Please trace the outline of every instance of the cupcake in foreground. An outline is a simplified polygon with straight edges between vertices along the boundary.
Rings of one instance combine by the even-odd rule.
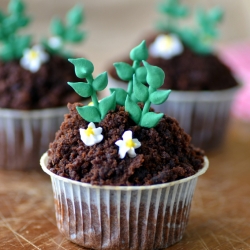
[[[66,57],[73,55],[66,49],[68,43],[82,41],[86,33],[81,31],[79,26],[82,22],[83,16],[83,11],[80,6],[76,6],[67,13],[67,20],[65,24],[59,19],[54,19],[51,24],[52,37],[43,39],[40,43],[34,45],[31,36],[18,34],[20,29],[25,27],[30,23],[30,18],[26,15],[24,3],[20,0],[11,0],[8,6],[8,13],[1,12],[0,21],[0,118],[1,122],[0,127],[0,169],[33,169],[39,166],[38,162],[41,155],[47,148],[63,120],[63,116],[67,111],[66,106],[68,102],[79,102],[84,100],[74,92],[70,87],[63,84],[65,81],[76,80],[74,72],[74,67],[68,63]]]
[[[165,15],[166,21],[158,22],[156,34],[152,34],[146,38],[147,44],[149,48],[149,53],[148,62],[163,69],[166,75],[162,89],[172,89],[168,102],[158,106],[152,106],[158,111],[163,112],[177,119],[186,132],[191,135],[193,144],[204,149],[213,149],[217,147],[222,143],[225,136],[230,115],[231,104],[239,85],[236,81],[230,70],[217,56],[212,46],[214,40],[219,33],[216,27],[222,18],[223,14],[220,8],[214,8],[210,10],[197,9],[194,16],[195,21],[193,26],[187,24],[186,19],[190,19],[192,14],[191,9],[179,3],[181,1],[175,0],[166,0],[161,3],[158,11]],[[108,70],[110,77],[110,87],[115,87],[119,86],[126,89],[127,81],[121,78],[113,67]],[[123,61],[131,65],[131,58],[124,58]]]
[[[127,90],[119,89],[112,89],[110,96],[98,101],[96,92],[105,89],[108,83],[106,71],[95,78],[92,75],[94,67],[91,62],[83,58],[70,60],[75,66],[76,75],[82,79],[86,78],[87,82],[68,83],[82,96],[91,96],[93,104],[85,106],[79,103],[68,104],[69,111],[48,150],[41,158],[41,165],[44,171],[51,176],[54,195],[57,225],[59,230],[67,239],[87,248],[96,249],[159,249],[167,247],[181,240],[188,220],[191,202],[198,176],[204,173],[208,167],[208,161],[202,150],[193,147],[190,143],[190,136],[185,133],[176,120],[162,113],[157,113],[150,107],[151,103],[158,104],[165,102],[170,94],[170,90],[158,90],[164,82],[164,72],[158,67],[153,66],[146,62],[148,52],[144,41],[130,52],[135,64],[141,65],[136,74],[131,66],[121,63],[119,64],[120,73],[132,80]]]

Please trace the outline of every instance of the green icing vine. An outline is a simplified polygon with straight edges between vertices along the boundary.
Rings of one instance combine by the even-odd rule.
[[[11,0],[8,5],[8,13],[0,12],[0,58],[4,61],[9,61],[21,58],[23,54],[23,50],[30,46],[31,41],[31,37],[27,35],[18,35],[18,31],[22,28],[26,27],[30,23],[30,19],[25,13],[26,7],[22,0]]]
[[[86,32],[81,30],[80,30],[79,26],[83,23],[84,19],[84,14],[83,9],[82,7],[77,5],[72,8],[66,15],[66,22],[64,23],[61,19],[57,18],[53,19],[50,26],[51,32],[61,43],[59,46],[55,47],[50,45],[50,43],[48,39],[43,39],[42,43],[48,51],[52,54],[59,54],[63,56],[68,57],[72,56],[70,52],[65,50],[65,45],[68,43],[78,43],[82,41],[86,38]]]
[[[120,88],[114,88],[110,89],[112,93],[116,93],[116,100],[118,104],[125,106],[125,110],[129,113],[134,122],[141,126],[150,128],[156,126],[164,114],[160,113],[149,112],[150,107],[151,103],[157,105],[161,104],[166,101],[171,91],[169,90],[156,90],[163,85],[164,81],[165,75],[162,69],[156,66],[151,65],[145,61],[148,57],[148,50],[146,46],[146,42],[144,41],[139,45],[130,51],[130,57],[133,62],[133,66],[123,62],[116,63],[114,64],[117,73],[121,80],[125,81],[129,81],[128,87],[127,91]],[[143,103],[143,110],[139,107],[138,102]]]
[[[204,9],[198,8],[195,11],[194,18],[197,26],[191,27],[181,27],[180,21],[190,17],[192,13],[188,7],[181,5],[179,0],[166,0],[159,5],[159,12],[163,14],[166,18],[165,22],[158,22],[156,28],[161,31],[165,32],[169,32],[177,34],[186,45],[195,52],[202,54],[207,54],[212,52],[212,44],[214,40],[218,37],[219,33],[217,29],[217,26],[222,19],[223,15],[222,8],[216,7],[210,10],[206,11]]]
[[[68,82],[69,85],[74,89],[76,93],[83,97],[91,97],[93,104],[93,106],[76,107],[78,112],[82,118],[89,122],[100,122],[106,115],[110,110],[114,110],[116,106],[115,92],[109,96],[103,99],[99,102],[97,98],[97,91],[103,91],[107,86],[108,82],[107,71],[99,75],[94,79],[92,74],[94,70],[94,66],[93,66],[92,62],[84,58],[79,58],[77,59],[68,59],[74,65],[75,69],[76,76],[81,79],[86,79],[86,82],[75,82],[77,83]]]

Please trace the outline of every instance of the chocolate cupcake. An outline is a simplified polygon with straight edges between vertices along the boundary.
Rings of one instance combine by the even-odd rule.
[[[38,44],[32,46],[32,41],[30,36],[16,34],[20,28],[24,27],[29,23],[30,19],[25,13],[25,6],[22,1],[11,0],[8,7],[9,13],[1,15],[0,30],[0,127],[0,154],[1,160],[0,165],[0,169],[16,169],[20,170],[29,169],[38,169],[41,154],[46,150],[63,120],[63,116],[67,111],[66,106],[68,102],[79,102],[85,100],[78,95],[68,86],[62,83],[66,81],[72,81],[76,80],[73,66],[69,64],[66,58],[71,53],[65,49],[68,42],[80,42],[84,37],[84,32],[80,31],[78,25],[82,22],[83,12],[81,7],[77,6],[68,12],[66,25],[59,19],[53,20],[51,24],[53,36],[51,38],[45,39]],[[71,34],[71,29],[77,33]]]
[[[192,198],[198,176],[204,173],[208,167],[208,161],[203,151],[190,144],[190,136],[185,133],[176,120],[162,113],[157,113],[150,107],[152,103],[157,104],[164,103],[171,92],[167,90],[158,90],[164,82],[164,72],[158,67],[153,66],[146,62],[147,54],[147,48],[143,42],[131,51],[131,56],[135,63],[144,63],[140,70],[139,79],[147,81],[148,86],[140,82],[136,77],[132,69],[123,64],[119,64],[119,72],[125,76],[133,78],[132,84],[127,91],[120,89],[112,89],[110,96],[98,101],[96,92],[104,89],[108,83],[107,73],[101,74],[94,79],[92,75],[94,68],[91,62],[83,58],[70,60],[75,65],[77,77],[87,79],[87,83],[68,83],[74,88],[76,92],[82,95],[91,96],[93,104],[84,107],[81,103],[68,104],[69,111],[48,150],[41,159],[41,165],[44,171],[51,176],[54,195],[57,225],[60,232],[68,239],[82,246],[93,249],[159,249],[167,247],[181,240],[188,221]]]
[[[190,17],[191,10],[184,6],[173,1],[167,1],[161,4],[159,10],[166,16],[167,22],[160,22],[157,27],[158,31],[145,37],[149,51],[148,62],[161,68],[165,72],[166,76],[162,89],[171,89],[172,93],[168,100],[168,102],[158,106],[153,106],[157,111],[165,113],[172,117],[176,118],[187,133],[191,135],[193,144],[207,150],[214,149],[221,145],[226,134],[230,114],[231,104],[238,89],[239,85],[231,71],[218,57],[213,49],[211,44],[218,34],[216,27],[222,17],[222,12],[218,7],[208,11],[200,9],[196,12],[196,26],[192,27],[180,26],[185,19]],[[118,87],[126,89],[128,80],[122,79],[113,67],[108,70],[110,77],[110,87]],[[131,58],[124,58],[122,61],[132,65]],[[134,70],[139,66],[133,65]]]

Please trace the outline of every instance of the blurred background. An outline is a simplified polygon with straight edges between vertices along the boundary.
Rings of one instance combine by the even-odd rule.
[[[88,36],[84,43],[73,48],[81,56],[85,56],[94,62],[96,70],[96,74],[104,70],[118,57],[122,54],[126,56],[128,52],[139,41],[143,39],[144,34],[153,30],[155,21],[162,17],[156,12],[156,7],[160,0],[104,0],[100,1],[86,0],[79,1],[75,0],[24,0],[28,7],[27,11],[34,20],[27,30],[27,32],[34,34],[37,40],[49,34],[49,24],[52,17],[58,16],[63,18],[68,10],[76,4],[84,4],[86,19],[83,28],[88,32]],[[242,41],[247,41],[250,37],[250,15],[249,0],[184,0],[181,2],[190,6],[197,5],[211,7],[219,5],[225,10],[225,16],[224,20],[220,26],[221,36],[217,44],[222,45]],[[0,8],[6,10],[9,0],[0,0]]]

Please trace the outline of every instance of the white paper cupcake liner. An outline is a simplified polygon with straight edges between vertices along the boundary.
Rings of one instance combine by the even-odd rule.
[[[55,137],[55,133],[59,128],[64,118],[64,114],[69,112],[66,106],[61,108],[45,109],[41,110],[27,111],[23,111],[7,109],[0,109],[0,156],[1,160],[0,165],[0,169],[13,169],[18,170],[39,169],[39,160],[43,152],[47,150],[49,144]]]
[[[193,176],[180,180],[164,184],[148,186],[94,186],[90,184],[82,183],[58,176],[47,169],[48,155],[44,154],[41,159],[41,164],[43,171],[50,175],[53,187],[57,226],[60,232],[69,240],[84,247],[94,249],[102,249],[147,250],[165,248],[181,240],[188,221],[191,203],[198,176],[206,172],[209,164],[206,156],[203,168]]]
[[[164,113],[165,114],[176,119],[180,125],[192,138],[192,143],[197,147],[208,150],[218,147],[223,141],[226,134],[229,122],[232,103],[235,95],[239,88],[238,86],[230,89],[215,91],[172,91],[166,102],[161,105],[152,105],[155,111]],[[120,88],[127,89],[127,84],[110,77],[109,78],[109,88]]]

